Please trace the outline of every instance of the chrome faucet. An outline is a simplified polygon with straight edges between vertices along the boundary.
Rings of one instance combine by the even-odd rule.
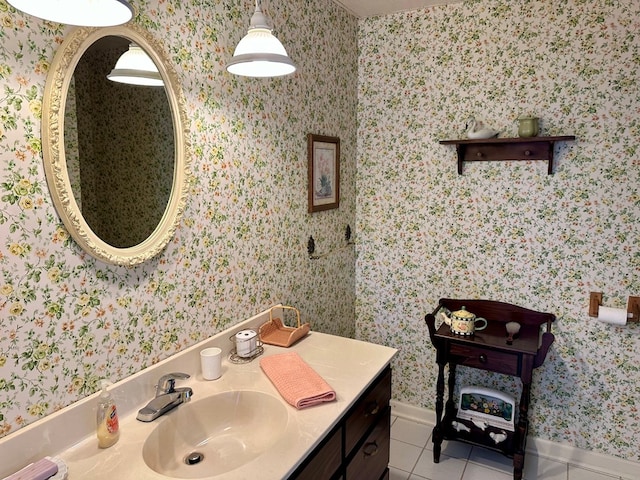
[[[156,387],[156,396],[143,408],[139,410],[136,418],[141,421],[146,422],[150,422],[156,419],[182,403],[188,402],[193,394],[191,387],[174,388],[176,379],[188,379],[190,375],[178,372],[165,375],[160,378]]]

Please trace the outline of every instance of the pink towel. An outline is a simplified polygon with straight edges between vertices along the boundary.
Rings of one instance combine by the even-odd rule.
[[[301,409],[321,403],[335,400],[336,396],[335,392],[322,377],[320,377],[295,351],[262,358],[260,364],[262,369],[285,400],[296,408]]]

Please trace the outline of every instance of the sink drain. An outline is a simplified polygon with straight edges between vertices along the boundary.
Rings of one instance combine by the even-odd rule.
[[[185,456],[184,460],[185,464],[190,465],[194,465],[198,464],[204,459],[204,455],[202,453],[198,452],[192,452]]]

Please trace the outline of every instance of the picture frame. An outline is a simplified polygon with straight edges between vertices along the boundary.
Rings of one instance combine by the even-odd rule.
[[[308,134],[308,209],[309,213],[339,208],[340,192],[340,139],[336,137]]]

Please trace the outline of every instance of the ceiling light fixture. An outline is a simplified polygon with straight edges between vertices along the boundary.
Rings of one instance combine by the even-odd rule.
[[[134,10],[127,0],[6,0],[10,5],[23,12],[42,19],[54,22],[76,26],[99,27],[120,25],[129,21],[133,16]]]
[[[131,43],[128,50],[121,55],[112,71],[107,76],[108,79],[115,82],[145,86],[163,86],[164,83],[156,65],[146,52],[141,47],[134,43]]]
[[[295,72],[296,68],[282,44],[272,33],[269,18],[262,12],[260,0],[256,0],[256,8],[251,20],[247,35],[241,39],[236,48],[233,57],[226,67],[230,73],[242,76],[255,77],[274,77],[287,75]]]

